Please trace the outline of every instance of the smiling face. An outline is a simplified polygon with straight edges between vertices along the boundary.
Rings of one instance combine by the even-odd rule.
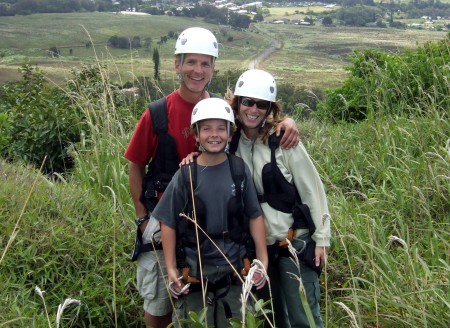
[[[196,138],[197,142],[209,153],[219,153],[223,152],[226,146],[229,141],[228,130],[228,125],[227,121],[220,119],[209,119],[198,122],[198,132]]]
[[[180,94],[189,100],[190,98],[198,96],[205,90],[213,75],[214,70],[213,63],[213,57],[208,55],[200,54],[184,54],[183,63],[180,62],[178,57],[175,62],[176,73],[181,76],[182,80],[180,88]]]
[[[256,130],[260,127],[262,122],[266,117],[267,114],[270,107],[270,102],[259,99],[246,97],[242,97],[239,103],[239,115],[241,123],[245,130]]]

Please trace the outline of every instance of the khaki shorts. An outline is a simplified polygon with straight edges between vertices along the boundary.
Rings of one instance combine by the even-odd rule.
[[[172,312],[172,304],[170,295],[166,287],[166,282],[167,278],[166,267],[162,250],[157,250],[144,253],[141,253],[138,258],[137,277],[137,287],[140,294],[144,301],[144,310],[151,315],[156,316],[162,316]],[[143,235],[143,242],[145,243],[150,242],[152,234],[159,228],[159,224],[155,219],[151,218]]]

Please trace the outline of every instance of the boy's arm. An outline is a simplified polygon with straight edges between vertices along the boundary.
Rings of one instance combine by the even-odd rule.
[[[267,252],[266,237],[265,226],[263,216],[258,217],[250,220],[250,233],[253,239],[255,246],[256,254],[256,258],[262,262],[266,269],[268,265],[268,257]]]
[[[167,269],[168,283],[173,282],[172,289],[177,292],[181,290],[183,286],[183,282],[177,279],[179,274],[177,269],[176,258],[176,231],[163,223],[161,223],[161,236],[163,251]],[[171,294],[176,298],[176,295]]]

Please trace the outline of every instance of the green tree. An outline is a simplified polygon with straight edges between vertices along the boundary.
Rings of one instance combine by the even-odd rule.
[[[325,16],[322,21],[322,24],[325,26],[331,26],[333,23],[332,18],[329,16]]]
[[[40,167],[46,157],[43,171],[47,173],[64,172],[72,167],[73,163],[68,153],[69,146],[79,140],[81,127],[81,114],[61,88],[47,85],[43,73],[30,65],[25,65],[20,68],[23,79],[18,82],[8,83],[0,87],[0,126],[2,131],[0,135],[0,148],[2,157],[10,160],[22,162]]]
[[[157,48],[154,48],[153,55],[152,60],[153,58],[154,66],[154,77],[155,81],[159,81],[160,79],[160,74],[159,70],[160,66],[160,57],[159,52]]]

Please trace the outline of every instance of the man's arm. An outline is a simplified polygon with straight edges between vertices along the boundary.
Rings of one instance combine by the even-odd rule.
[[[145,167],[131,162],[129,164],[129,187],[132,199],[134,204],[136,215],[138,217],[144,216],[148,214],[144,204],[141,203],[140,198],[142,191],[142,184],[143,178],[145,174]],[[145,229],[145,226],[142,227]],[[146,221],[144,224],[146,225]]]
[[[287,149],[295,147],[299,143],[300,139],[299,131],[297,125],[297,123],[292,119],[293,118],[287,117],[277,125],[276,130],[276,135],[279,136],[282,130],[283,132],[284,130],[284,134],[280,142],[280,146],[285,149]]]

